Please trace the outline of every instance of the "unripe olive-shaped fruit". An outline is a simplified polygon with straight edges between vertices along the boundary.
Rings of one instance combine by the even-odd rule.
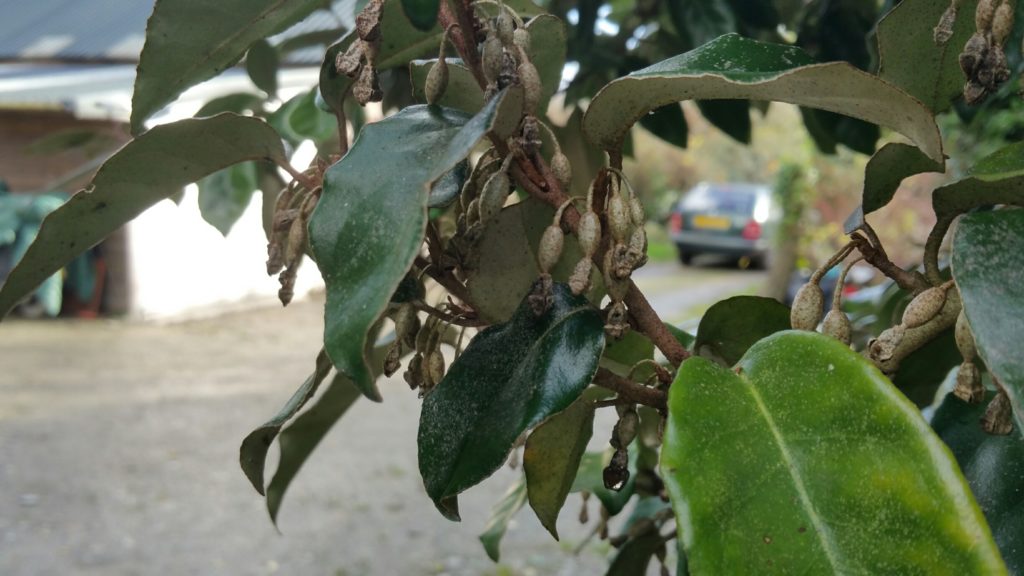
[[[482,222],[487,223],[497,216],[503,208],[508,196],[510,184],[507,174],[503,171],[498,171],[489,178],[485,184],[479,199],[479,206],[480,218]]]
[[[572,167],[567,157],[559,150],[552,157],[550,167],[553,174],[560,184],[564,191],[568,192],[572,177]]]
[[[606,210],[606,214],[610,232],[615,242],[626,243],[631,220],[628,211],[628,206],[620,193],[614,193],[608,196]]]
[[[962,356],[965,361],[972,361],[976,356],[977,352],[975,340],[963,309],[961,309],[956,322],[955,331],[955,340],[958,348]]]
[[[427,103],[432,105],[438,103],[445,93],[449,79],[449,72],[446,60],[441,59],[429,70],[425,83],[424,91]]]
[[[849,345],[851,340],[851,324],[846,314],[834,307],[825,315],[823,323],[823,333],[838,340],[844,344]]]
[[[975,363],[971,361],[964,361],[958,369],[956,380],[956,385],[953,391],[954,395],[966,402],[971,403],[979,403],[983,401],[985,396],[985,390],[981,378],[980,371]]]
[[[482,66],[485,78],[490,83],[496,83],[501,71],[503,56],[503,48],[500,40],[496,36],[490,35],[484,42],[482,49]]]
[[[580,247],[583,252],[586,256],[591,257],[596,253],[600,245],[601,233],[601,225],[600,220],[596,213],[588,211],[581,216],[577,230],[577,235]]]
[[[518,66],[518,73],[520,82],[523,88],[524,102],[524,111],[531,113],[538,107],[542,91],[542,83],[538,72],[534,64],[525,58]]]
[[[904,311],[902,319],[902,324],[907,328],[916,328],[926,323],[936,316],[945,304],[946,300],[946,290],[941,287],[932,287],[922,292],[913,298]]]
[[[821,320],[823,311],[824,295],[822,290],[818,284],[809,281],[797,291],[791,310],[791,322],[792,328],[799,330],[814,331]]]
[[[564,243],[564,233],[560,226],[554,224],[547,227],[542,236],[539,244],[538,257],[541,273],[548,273],[557,263],[561,256]]]

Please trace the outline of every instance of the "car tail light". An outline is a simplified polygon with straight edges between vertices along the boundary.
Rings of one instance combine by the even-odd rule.
[[[742,238],[749,240],[756,240],[760,238],[762,234],[762,228],[760,224],[754,220],[750,220],[742,230]]]
[[[670,217],[670,230],[673,232],[680,232],[683,227],[683,218],[682,214],[677,212],[673,212]]]

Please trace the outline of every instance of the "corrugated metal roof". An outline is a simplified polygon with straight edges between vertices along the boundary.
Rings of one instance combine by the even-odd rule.
[[[0,61],[136,62],[143,45],[146,23],[152,9],[152,0],[0,0]],[[351,27],[353,0],[340,0],[333,3],[331,10],[320,10],[287,31],[274,37],[271,41],[276,44],[287,38],[309,32]],[[313,49],[304,49],[292,53],[285,61],[290,64],[301,65],[318,64],[323,52]]]

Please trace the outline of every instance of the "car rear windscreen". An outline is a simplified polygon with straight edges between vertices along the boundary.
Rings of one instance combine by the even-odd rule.
[[[739,215],[749,215],[753,213],[756,200],[756,193],[750,190],[708,187],[698,187],[686,195],[682,202],[681,207],[684,211],[691,212],[726,214]]]

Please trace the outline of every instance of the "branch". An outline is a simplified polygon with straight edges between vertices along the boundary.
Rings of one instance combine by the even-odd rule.
[[[657,409],[660,413],[665,413],[667,409],[667,394],[663,391],[636,383],[621,377],[604,368],[599,368],[594,378],[593,383],[598,386],[605,388],[617,393],[619,397],[633,403],[645,405]]]
[[[932,286],[920,272],[904,270],[889,259],[880,245],[875,247],[864,236],[854,235],[851,238],[857,249],[866,261],[885,275],[893,280],[903,289],[912,293],[917,293]]]
[[[447,290],[451,294],[468,306],[474,307],[466,286],[449,272],[441,270],[427,259],[418,255],[415,261],[415,265],[422,270],[427,275]]]
[[[448,323],[464,327],[476,328],[488,326],[488,323],[478,318],[461,315],[456,315],[450,314],[434,307],[421,300],[413,300],[412,303],[416,309],[438,318]]]
[[[906,329],[902,338],[893,350],[892,355],[882,360],[877,357],[876,350],[870,344],[863,354],[879,368],[883,373],[891,375],[897,371],[902,360],[934,339],[945,330],[953,327],[962,308],[962,303],[958,290],[952,286],[947,292],[947,298],[943,307],[936,316],[924,324],[915,328]]]

